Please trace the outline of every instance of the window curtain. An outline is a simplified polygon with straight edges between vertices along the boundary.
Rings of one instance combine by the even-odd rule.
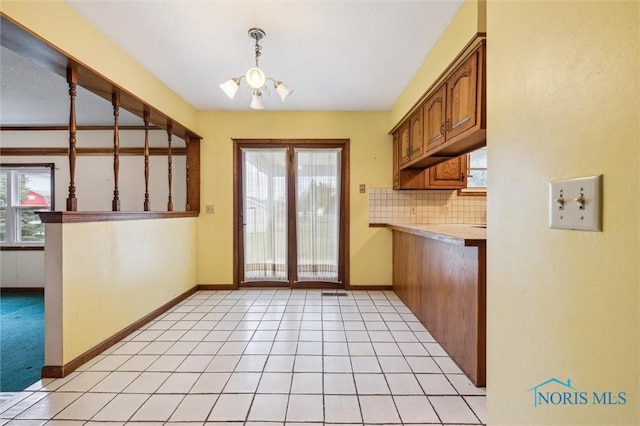
[[[297,281],[321,281],[338,282],[338,263],[340,231],[339,226],[340,202],[341,148],[318,149],[296,148],[294,152],[295,164],[295,185],[297,256]]]
[[[242,220],[244,240],[244,281],[266,280],[271,281],[288,280],[287,243],[287,170],[286,166],[287,154],[287,148],[275,149],[261,149],[243,148],[243,216]]]

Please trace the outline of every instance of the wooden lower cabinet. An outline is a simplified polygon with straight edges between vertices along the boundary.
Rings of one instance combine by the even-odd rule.
[[[393,235],[393,290],[420,320],[432,335],[476,386],[486,386],[486,243],[467,245],[462,240],[457,244],[394,230]]]
[[[394,230],[393,245],[393,287],[394,291],[418,318],[422,316],[420,286],[419,278],[422,274],[422,263],[419,256],[406,256],[410,253],[417,253],[420,249],[420,241],[416,238],[402,238],[395,235],[399,232]],[[395,267],[400,264],[403,267]]]

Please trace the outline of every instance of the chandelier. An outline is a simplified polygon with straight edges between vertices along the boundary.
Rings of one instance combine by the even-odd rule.
[[[262,99],[263,93],[270,94],[267,85],[267,81],[272,81],[275,90],[283,101],[291,94],[293,90],[283,83],[272,78],[267,78],[264,73],[259,67],[259,59],[262,48],[258,42],[267,35],[262,29],[256,28],[252,28],[248,31],[248,35],[255,40],[255,67],[250,68],[244,76],[232,78],[219,85],[223,92],[232,100],[239,88],[241,80],[245,78],[248,86],[246,91],[252,94],[252,99],[250,105],[252,109],[264,109],[264,105]]]

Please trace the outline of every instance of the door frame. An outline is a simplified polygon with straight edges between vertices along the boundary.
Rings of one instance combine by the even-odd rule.
[[[314,288],[341,289],[350,287],[349,280],[349,189],[349,139],[233,139],[233,286],[236,290],[241,287],[281,287],[307,289]],[[289,165],[292,161],[293,148],[342,148],[341,166],[340,170],[342,183],[340,194],[340,229],[338,267],[338,277],[342,276],[342,283],[335,283],[311,281],[297,284],[293,279],[294,274],[293,267],[296,263],[291,261],[295,253],[288,253],[289,283],[263,281],[252,283],[241,283],[241,270],[244,264],[243,244],[242,240],[243,236],[241,219],[242,207],[243,177],[241,172],[242,148],[273,148],[285,146],[289,148]],[[295,221],[290,218],[295,217],[295,177],[293,168],[288,166],[288,236],[296,235]]]

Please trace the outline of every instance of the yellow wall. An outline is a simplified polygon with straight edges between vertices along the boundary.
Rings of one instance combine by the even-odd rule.
[[[196,286],[196,240],[197,218],[177,218],[171,219],[63,224],[62,233],[62,312],[63,362],[67,363],[177,296]]]
[[[489,1],[486,6],[488,98],[489,187],[488,306],[488,415],[490,424],[640,424],[639,360],[640,356],[640,307],[639,143],[639,2],[569,2]],[[98,32],[64,2],[1,2],[2,11],[179,121],[202,134],[202,204],[215,204],[217,213],[194,219],[168,220],[171,244],[137,251],[109,251],[105,248],[136,235],[122,222],[113,234],[102,224],[72,225],[64,235],[65,241],[79,241],[81,233],[95,238],[81,238],[87,246],[72,243],[65,253],[65,282],[71,282],[65,301],[70,308],[64,319],[65,330],[94,340],[65,342],[65,362],[196,282],[204,284],[231,283],[232,237],[232,138],[351,138],[351,284],[388,284],[391,279],[391,244],[388,230],[367,228],[367,197],[357,193],[357,185],[390,186],[391,146],[387,132],[408,110],[476,32],[484,30],[483,1],[470,0],[464,5],[389,113],[235,113],[195,111]],[[604,233],[549,230],[547,222],[547,182],[552,179],[604,173]],[[579,391],[628,392],[626,406],[573,406],[533,407],[530,388],[551,377],[571,381]],[[122,318],[122,323],[93,323],[77,305],[98,309],[108,293],[122,291],[132,282],[103,268],[116,262],[131,267],[141,286],[171,278],[176,287],[153,284],[164,292],[144,306],[144,312],[133,312],[107,298],[104,305],[116,311],[101,314],[111,319]],[[134,257],[137,264],[172,265],[153,278],[130,262]],[[90,268],[101,270],[106,278],[97,281],[90,294],[85,287]],[[169,252],[180,259],[169,262],[167,245],[184,248],[191,255]],[[70,259],[96,259],[90,266],[72,266]],[[171,276],[183,266],[186,276]],[[192,242],[197,228],[197,246]]]
[[[391,281],[391,233],[385,229],[368,227],[368,195],[358,193],[358,184],[366,184],[367,188],[376,187],[389,187],[391,183],[391,139],[387,132],[389,128],[388,113],[382,112],[357,113],[341,112],[201,112],[198,116],[198,130],[205,140],[201,147],[202,176],[201,205],[215,205],[215,215],[201,214],[198,223],[198,284],[230,284],[233,280],[233,203],[233,147],[232,138],[300,139],[307,138],[350,138],[350,233],[351,285],[389,285]]]
[[[232,282],[232,169],[231,138],[259,137],[264,138],[351,138],[351,180],[350,227],[351,285],[387,285],[391,283],[391,252],[389,231],[368,228],[368,196],[357,193],[357,185],[363,183],[370,187],[378,186],[389,187],[391,182],[391,141],[386,132],[404,114],[477,31],[479,23],[478,0],[471,0],[462,5],[461,10],[398,101],[391,112],[365,113],[283,113],[261,112],[241,113],[207,112],[197,113],[79,15],[74,9],[63,2],[34,2],[6,1],[2,3],[2,12],[135,94],[202,135],[202,204],[213,204],[217,207],[215,215],[201,215],[198,245],[198,284],[228,284]]]
[[[487,2],[488,56],[488,132],[489,162],[488,229],[488,423],[496,425],[535,425],[640,424],[640,299],[639,150],[640,2]],[[604,174],[604,232],[583,232],[548,229],[548,182],[554,179],[594,175]],[[527,390],[552,377],[564,381],[570,378],[576,390],[590,392],[626,392],[628,403],[617,406],[533,406],[533,394]]]
[[[130,56],[98,30],[64,1],[20,0],[1,0],[0,11],[50,43],[60,48],[68,55],[83,63],[137,96],[183,125],[193,130],[195,126],[195,109],[190,106],[180,97],[144,68]]]
[[[398,98],[390,111],[392,127],[397,124],[463,49],[476,33],[485,31],[485,10],[486,2],[482,0],[467,0],[461,6],[459,10],[436,44],[427,56],[413,78]]]

